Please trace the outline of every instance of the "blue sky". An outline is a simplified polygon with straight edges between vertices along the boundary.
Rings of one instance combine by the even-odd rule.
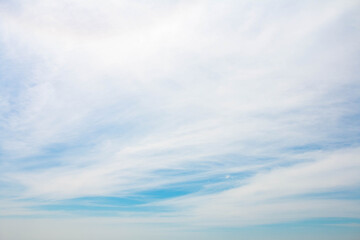
[[[337,239],[354,240],[360,238],[360,91],[359,50],[360,2],[352,0],[308,1],[293,2],[282,0],[256,1],[186,1],[114,1],[77,0],[39,1],[0,1],[0,238],[8,240],[77,239],[247,239],[251,240],[262,239]]]

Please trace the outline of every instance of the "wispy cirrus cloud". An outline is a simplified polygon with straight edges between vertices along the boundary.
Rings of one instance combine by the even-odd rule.
[[[355,1],[302,2],[290,4],[284,1],[272,1],[257,3],[250,1],[178,1],[174,2],[158,1],[147,3],[140,1],[61,1],[45,3],[40,1],[8,1],[0,4],[1,65],[0,95],[0,195],[8,209],[2,212],[2,216],[33,214],[52,216],[62,213],[75,215],[79,212],[63,207],[72,201],[90,205],[86,212],[90,214],[95,198],[106,205],[129,207],[125,219],[129,221],[140,211],[125,203],[106,203],[106,198],[142,200],[133,204],[142,207],[164,207],[171,211],[154,211],[144,218],[151,222],[155,214],[161,221],[188,222],[206,226],[239,226],[275,223],[323,217],[359,217],[357,189],[359,189],[358,168],[359,73],[357,69],[359,51],[357,27],[359,4]],[[109,211],[118,216],[123,215],[124,207]],[[346,198],[332,193],[339,191],[346,192]],[[58,205],[55,211],[45,207]]]

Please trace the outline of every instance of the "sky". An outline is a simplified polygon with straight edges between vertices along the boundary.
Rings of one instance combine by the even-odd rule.
[[[356,240],[360,237],[360,0],[297,1],[273,0],[252,1],[248,0],[153,0],[56,0],[1,0],[0,5],[0,240],[96,240],[138,240],[142,239],[207,240],[301,240]]]

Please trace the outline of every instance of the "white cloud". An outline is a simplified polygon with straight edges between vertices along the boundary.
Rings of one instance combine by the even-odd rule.
[[[330,199],[325,200],[296,198],[291,200],[279,200],[280,197],[334,190],[359,186],[358,150],[350,151],[351,156],[342,155],[321,159],[316,155],[290,152],[293,147],[320,145],[325,148],[353,144],[357,129],[343,120],[347,117],[358,114],[356,101],[359,88],[358,73],[356,69],[359,35],[352,30],[348,22],[356,18],[353,10],[359,8],[357,1],[304,1],[292,4],[282,1],[257,2],[249,1],[179,1],[170,3],[165,1],[146,2],[138,1],[61,1],[56,2],[32,1],[19,1],[13,5],[0,4],[0,30],[3,58],[17,63],[25,78],[15,80],[20,83],[6,87],[17,94],[4,94],[0,97],[1,129],[0,143],[2,155],[0,181],[15,185],[10,195],[16,198],[64,199],[92,195],[109,195],[122,196],[171,184],[204,179],[220,174],[225,176],[248,171],[258,172],[254,177],[240,180],[246,185],[212,195],[194,196],[172,202],[178,209],[189,200],[189,213],[205,222],[233,221],[233,224],[278,222],[287,219],[333,216],[358,216],[357,201]],[[176,169],[201,172],[182,176],[164,176],[158,171]],[[227,160],[220,157],[227,155],[235,156]],[[229,177],[228,181],[237,184],[236,179]],[[274,168],[286,164],[291,167]],[[305,160],[310,162],[291,165]]]

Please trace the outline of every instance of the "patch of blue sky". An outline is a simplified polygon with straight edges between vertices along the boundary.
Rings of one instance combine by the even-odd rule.
[[[201,170],[196,168],[192,169],[178,168],[175,168],[171,169],[161,169],[153,171],[154,174],[156,175],[160,175],[164,177],[175,177],[179,176],[179,177],[183,176],[187,176],[201,173],[202,172]]]
[[[89,147],[92,145],[87,145],[83,142],[74,145],[70,143],[58,143],[50,144],[44,147],[38,154],[20,158],[12,159],[12,163],[16,162],[17,164],[12,164],[13,167],[16,167],[17,170],[34,170],[50,168],[62,166],[64,158],[69,157],[74,158],[81,157],[81,155],[89,151]]]
[[[10,165],[10,169],[9,167],[8,170],[29,171],[33,171],[37,170],[54,168],[55,167],[59,167],[63,165],[61,159],[60,159],[56,156],[44,154],[40,155],[37,155],[29,157],[13,160],[11,161],[14,162],[18,163],[15,165],[15,164]]]
[[[356,113],[344,116],[342,119],[342,123],[346,125],[344,126],[358,126],[358,125],[360,121],[360,112],[356,112]],[[357,133],[359,133],[360,131],[357,127]],[[360,100],[359,103],[355,106],[360,106]]]
[[[137,213],[145,212],[143,213],[156,212],[168,212],[172,210],[168,207],[156,206],[151,205],[147,205],[147,201],[143,199],[124,197],[109,197],[104,196],[100,197],[87,197],[72,199],[50,203],[43,204],[31,207],[32,210],[41,210],[53,212],[68,212],[70,213],[91,216],[112,216],[119,215],[122,213],[132,212]]]
[[[215,174],[198,177],[194,176],[193,180],[183,181],[177,183],[171,184],[157,188],[135,193],[135,196],[149,200],[158,200],[179,197],[191,194],[201,195],[206,194],[223,191],[239,185],[241,181],[251,176],[256,173],[249,171],[239,172],[228,174]]]
[[[17,194],[15,194],[19,191],[23,191],[24,189],[23,187],[16,184],[3,177],[1,178],[0,179],[0,200],[5,199],[10,199],[14,197],[17,197]],[[0,175],[4,175],[4,173],[0,172]],[[5,193],[7,194],[4,194]]]
[[[59,201],[49,204],[47,203],[38,207],[44,210],[81,211],[89,211],[87,212],[96,211],[146,211],[144,212],[153,211],[168,211],[168,209],[157,207],[145,206],[160,200],[178,197],[195,193],[201,190],[210,180],[202,180],[200,181],[194,181],[183,183],[169,185],[154,189],[137,192],[130,194],[126,197],[108,196],[91,196]],[[212,182],[216,181],[214,178]]]
[[[286,148],[283,150],[295,153],[301,153],[305,152],[321,150],[324,149],[325,146],[319,144],[319,143],[316,143],[312,144],[308,144],[293,146]]]
[[[124,197],[104,196],[93,196],[91,197],[84,197],[68,200],[67,201],[67,202],[78,203],[85,203],[102,205],[111,206],[130,206],[142,204],[147,203],[143,199],[139,199],[134,197]]]
[[[199,181],[194,181],[182,182],[180,183],[167,185],[160,188],[156,188],[148,190],[135,193],[135,197],[136,196],[142,199],[146,199],[148,201],[153,201],[166,199],[184,196],[186,195],[193,194],[197,193],[202,190],[207,182],[205,181],[207,180],[197,180]]]
[[[203,158],[197,162],[195,161],[191,163],[185,164],[181,168],[175,169],[163,169],[154,171],[154,174],[164,177],[183,177],[190,180],[188,182],[194,184],[197,182],[204,185],[204,184],[209,183],[227,182],[231,180],[240,180],[245,179],[253,175],[260,169],[267,169],[265,162],[271,162],[277,159],[274,157],[259,157],[247,156],[239,154],[224,154],[220,155],[208,156]],[[240,166],[238,169],[233,166]],[[186,184],[187,182],[182,182],[182,184]],[[268,166],[269,169],[272,166]]]
[[[317,192],[304,194],[299,194],[291,196],[284,197],[279,199],[287,200],[292,199],[299,199],[297,198],[304,199],[336,199],[341,200],[339,199],[346,200],[360,200],[360,189],[358,188],[346,188],[342,187],[341,189],[336,189],[325,191],[318,190]]]
[[[231,176],[219,175],[214,175],[210,177],[202,179],[171,184],[157,188],[133,193],[127,197],[105,196],[91,196],[55,202],[50,204],[47,203],[34,208],[43,210],[52,211],[84,212],[90,216],[92,211],[96,214],[103,212],[107,213],[113,210],[114,214],[119,214],[122,212],[167,212],[172,210],[168,207],[162,207],[150,205],[158,201],[190,195],[199,195],[208,194],[213,192],[217,192],[234,187],[234,183],[239,179],[248,177],[253,173],[247,172],[246,172],[232,174]]]
[[[314,218],[300,221],[293,221],[271,224],[254,225],[241,227],[213,227],[205,229],[207,232],[216,234],[220,232],[222,236],[229,234],[230,239],[254,239],[258,240],[263,239],[309,239],[314,240],[343,239],[357,239],[360,234],[360,219],[352,218]],[[237,237],[232,238],[235,234]]]
[[[341,130],[331,134],[327,139],[321,142],[316,142],[299,145],[290,146],[283,149],[281,149],[285,152],[294,153],[302,153],[316,151],[320,151],[335,150],[350,147],[356,147],[360,145],[360,128],[358,127],[360,120],[360,114],[355,114],[357,115],[348,116],[342,119],[341,126],[345,126]]]
[[[359,126],[360,120],[360,111],[357,111],[350,114],[347,114],[342,117],[339,122],[340,122],[341,126],[344,126],[343,129],[336,134],[335,137],[336,138],[340,139],[340,143],[351,145],[360,145],[360,130]],[[360,105],[360,98],[355,105],[354,103],[353,107],[358,109]]]
[[[172,179],[176,182],[180,179],[180,183],[173,183],[185,186],[192,185],[197,187],[200,186],[206,186],[210,184],[225,183],[236,180],[236,181],[244,179],[253,175],[261,167],[260,164],[265,160],[257,158],[250,158],[254,161],[249,161],[250,157],[243,158],[237,155],[231,154],[227,155],[222,155],[206,157],[197,162],[187,163],[182,165],[177,168],[166,168],[153,171],[152,174],[163,178]],[[235,166],[239,166],[240,163],[241,165],[240,169],[233,168]],[[251,168],[259,162],[259,165],[253,169]]]
[[[275,160],[275,158],[270,156],[265,157],[259,156],[246,155],[239,153],[228,153],[226,154],[218,155],[214,155],[207,158],[206,160],[216,160],[217,162],[217,164],[222,165],[233,164],[234,162],[238,163],[241,162],[244,164],[252,164],[258,162],[262,162],[271,160]]]

